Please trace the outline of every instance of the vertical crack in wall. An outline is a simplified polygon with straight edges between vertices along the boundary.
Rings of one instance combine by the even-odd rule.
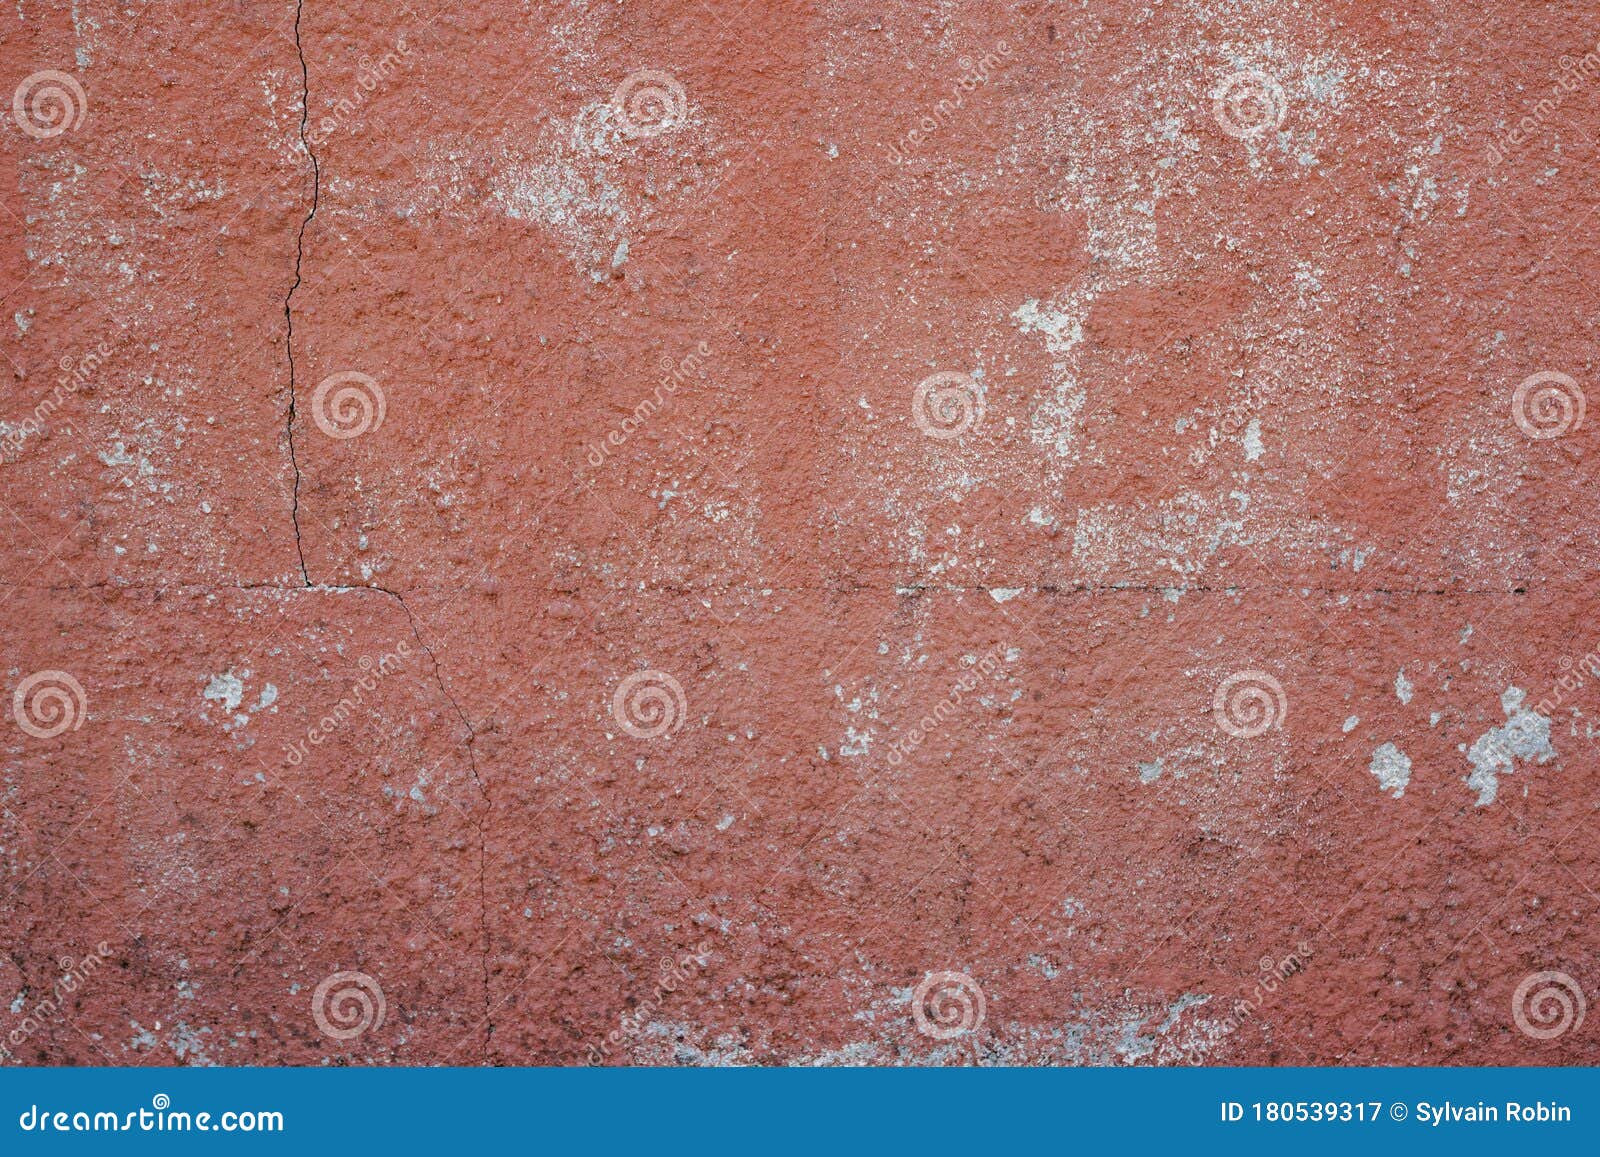
[[[292,299],[302,280],[301,271],[306,229],[317,211],[320,195],[320,167],[307,135],[309,116],[309,74],[300,31],[304,0],[297,0],[294,27],[294,37],[302,75],[301,112],[299,131],[302,147],[311,163],[312,175],[311,205],[301,223],[296,243],[294,279],[284,300],[284,310],[287,331],[286,348],[289,376],[287,418],[287,443],[293,473],[291,514],[299,567],[305,587],[313,586],[305,560],[299,517],[299,494],[301,478],[295,446],[296,380],[293,346],[294,337]]]
[[[489,795],[477,764],[475,752],[476,732],[461,705],[446,685],[438,658],[423,636],[404,598],[397,590],[371,585],[367,588],[381,591],[398,600],[407,618],[414,636],[431,661],[435,682],[459,718],[466,734],[465,747],[471,772],[487,816],[490,806]],[[489,963],[490,939],[486,873],[487,853],[486,820],[469,818],[479,837],[479,854],[478,877],[480,900],[480,933],[482,941],[482,960],[484,1015],[484,1062],[489,1063],[494,1029]]]
[[[296,376],[293,346],[293,296],[301,284],[305,235],[320,203],[320,165],[308,137],[309,113],[309,70],[301,35],[304,0],[297,0],[294,25],[294,38],[302,75],[300,141],[312,167],[311,203],[297,233],[293,281],[284,299],[288,372],[287,442],[292,471],[291,515],[298,562],[304,589],[325,589],[312,581],[304,554],[299,515],[300,472],[295,442],[296,404]],[[406,601],[398,591],[371,583],[362,587],[391,596],[402,606],[412,633],[432,663],[435,682],[461,722],[466,734],[465,745],[469,766],[487,815],[490,800],[475,758],[476,733],[464,710],[446,685],[439,659],[422,635]],[[478,836],[479,849],[478,882],[485,1040],[482,1060],[487,1064],[491,1057],[493,1030],[489,958],[490,930],[487,896],[487,836],[485,820],[468,817]]]

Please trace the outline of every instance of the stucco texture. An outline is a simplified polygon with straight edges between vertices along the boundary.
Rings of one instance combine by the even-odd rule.
[[[1600,1064],[1596,729],[1600,719],[1595,383],[1600,23],[1591,4],[1178,1],[1167,3],[571,2],[6,0],[0,310],[0,1061],[9,1064]]]

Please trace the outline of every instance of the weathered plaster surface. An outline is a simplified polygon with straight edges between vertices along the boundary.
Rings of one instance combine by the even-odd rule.
[[[981,4],[420,2],[387,11],[354,1],[19,4],[4,13],[5,84],[54,86],[70,125],[19,98],[4,153],[0,634],[0,1059],[8,1063],[831,1064],[1600,1063],[1593,1025],[1543,1041],[1519,1030],[1512,995],[1536,971],[1600,984],[1593,773],[1599,700],[1595,516],[1594,340],[1596,21],[1583,7],[1488,3],[1460,13],[1358,3]]]

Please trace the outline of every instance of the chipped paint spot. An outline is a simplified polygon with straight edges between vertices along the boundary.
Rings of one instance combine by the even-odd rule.
[[[1413,685],[1406,676],[1402,668],[1397,674],[1394,683],[1395,693],[1402,705],[1408,705],[1411,701],[1413,693]]]
[[[222,703],[224,710],[231,713],[237,709],[244,694],[244,683],[232,673],[228,672],[214,676],[210,679],[202,693],[202,698]]]
[[[1012,316],[1022,333],[1039,333],[1045,336],[1047,350],[1054,355],[1068,352],[1083,340],[1081,318],[1060,310],[1049,308],[1041,308],[1038,299],[1031,299],[1013,312]]]
[[[1379,781],[1380,790],[1393,792],[1394,798],[1398,799],[1403,796],[1411,775],[1411,761],[1393,742],[1386,742],[1374,750],[1369,770]]]
[[[1507,718],[1506,725],[1488,730],[1478,738],[1466,753],[1473,770],[1466,778],[1467,785],[1478,793],[1476,806],[1483,807],[1493,803],[1497,797],[1500,776],[1515,771],[1515,759],[1530,760],[1542,765],[1555,758],[1557,754],[1550,741],[1551,719],[1523,707],[1525,692],[1513,686],[1502,694],[1502,708]]]
[[[1252,418],[1247,425],[1243,438],[1243,445],[1246,461],[1254,461],[1260,458],[1264,449],[1261,436],[1261,428],[1259,419]]]

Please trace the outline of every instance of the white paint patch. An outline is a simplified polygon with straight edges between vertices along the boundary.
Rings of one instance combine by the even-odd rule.
[[[557,239],[573,264],[597,281],[608,278],[614,256],[627,241],[624,231],[631,227],[632,212],[624,200],[619,175],[599,157],[606,155],[589,146],[587,134],[574,132],[570,151],[556,151],[549,157],[536,160],[506,156],[491,187],[491,200],[508,218],[539,223]]]
[[[1344,723],[1342,728],[1343,732],[1347,734],[1351,732],[1355,727],[1359,725],[1359,716],[1353,715],[1347,718]]]
[[[1042,306],[1036,298],[1025,301],[1011,316],[1023,334],[1041,334],[1052,360],[1053,383],[1050,394],[1041,400],[1029,417],[1029,436],[1034,444],[1052,451],[1059,460],[1074,461],[1079,417],[1087,400],[1087,393],[1079,386],[1075,373],[1072,352],[1083,340],[1083,325],[1093,294],[1078,291],[1063,305]]]
[[[839,755],[846,757],[858,757],[867,755],[873,737],[871,731],[859,731],[853,727],[847,727],[844,741],[839,744]]]
[[[1052,450],[1058,458],[1072,460],[1077,435],[1078,421],[1087,399],[1087,393],[1080,388],[1071,374],[1058,369],[1059,380],[1055,384],[1051,395],[1041,401],[1030,417],[1030,438],[1034,444]]]
[[[1394,684],[1394,689],[1398,699],[1404,705],[1409,705],[1413,695],[1413,685],[1407,678],[1402,668],[1397,674]]]
[[[1155,503],[1089,505],[1080,509],[1073,537],[1073,563],[1103,572],[1146,573],[1153,566],[1168,569],[1185,580],[1200,575],[1211,558],[1225,548],[1269,543],[1287,558],[1311,558],[1326,551],[1330,534],[1343,535],[1343,531],[1286,506],[1255,511],[1249,524],[1245,517],[1246,496],[1237,491],[1227,495],[1210,496],[1186,491]]]
[[[1497,797],[1499,776],[1515,770],[1515,760],[1520,759],[1543,764],[1555,758],[1557,754],[1550,742],[1551,719],[1523,707],[1525,692],[1513,686],[1502,694],[1502,708],[1508,719],[1504,726],[1490,729],[1477,739],[1466,753],[1473,770],[1466,778],[1467,786],[1478,792],[1477,806],[1482,807],[1493,803]]]
[[[1412,765],[1410,760],[1394,743],[1385,743],[1373,751],[1370,772],[1378,779],[1381,791],[1392,791],[1396,799],[1401,798],[1410,779]]]
[[[472,214],[485,205],[512,221],[525,222],[543,232],[574,268],[598,283],[616,277],[628,260],[632,244],[655,216],[691,202],[704,180],[720,167],[712,137],[695,107],[688,108],[678,129],[660,145],[642,145],[624,132],[609,101],[592,102],[571,118],[551,118],[531,139],[510,137],[488,145],[456,140],[429,142],[422,169],[423,185],[409,212]]]
[[[1251,419],[1248,424],[1243,437],[1243,444],[1246,461],[1254,461],[1260,458],[1264,450],[1259,419]]]
[[[226,711],[231,712],[236,710],[244,695],[244,686],[241,680],[230,672],[212,677],[202,693],[204,699],[221,702]]]
[[[998,603],[1002,604],[1016,597],[1022,593],[1024,588],[991,588],[988,592],[993,600]]]
[[[1066,353],[1083,340],[1081,321],[1064,311],[1048,308],[1041,308],[1038,299],[1030,299],[1010,315],[1023,333],[1041,333],[1046,337],[1046,349],[1053,354]]]
[[[1141,783],[1147,784],[1155,781],[1160,777],[1162,770],[1162,762],[1159,758],[1153,761],[1138,763],[1138,769]]]

